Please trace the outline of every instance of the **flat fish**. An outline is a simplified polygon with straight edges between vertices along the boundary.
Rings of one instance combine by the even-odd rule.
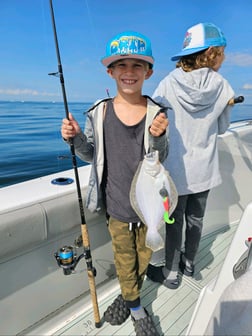
[[[159,232],[159,230],[166,221],[170,225],[175,221],[169,217],[174,210],[177,204],[178,196],[175,185],[169,173],[159,161],[159,155],[158,150],[145,155],[143,161],[140,162],[137,170],[132,181],[130,192],[130,199],[131,205],[141,220],[147,227],[146,246],[152,249],[152,251],[156,251],[164,247],[164,242],[162,237]]]

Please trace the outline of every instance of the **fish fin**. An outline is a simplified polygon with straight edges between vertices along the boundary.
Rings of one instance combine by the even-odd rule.
[[[130,202],[132,207],[137,214],[141,221],[145,224],[146,224],[146,222],[142,212],[137,201],[136,196],[136,186],[139,174],[140,174],[141,169],[143,162],[144,161],[140,161],[138,167],[131,183],[130,194],[129,193],[130,198]]]

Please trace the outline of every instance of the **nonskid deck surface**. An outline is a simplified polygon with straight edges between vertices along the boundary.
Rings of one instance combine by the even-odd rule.
[[[148,279],[145,280],[141,297],[142,304],[152,316],[160,335],[184,335],[188,326],[200,292],[203,287],[217,275],[222,265],[236,229],[238,225],[233,225],[225,230],[221,230],[210,234],[202,238],[199,251],[196,259],[195,270],[195,274],[193,278],[183,277],[181,286],[176,290],[169,289],[160,284],[154,283]],[[53,333],[53,335],[82,335],[121,336],[135,335],[133,324],[130,318],[120,326],[114,326],[102,321],[102,326],[96,329],[93,316],[92,304],[91,307],[79,316],[71,319],[71,321],[60,329]],[[109,295],[103,294],[98,290],[98,301],[101,319],[106,309],[120,293],[118,282],[115,278],[112,282],[112,290]]]

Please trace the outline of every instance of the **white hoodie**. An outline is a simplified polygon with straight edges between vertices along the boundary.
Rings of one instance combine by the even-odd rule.
[[[219,164],[217,146],[217,135],[225,132],[229,126],[229,119],[231,106],[227,105],[229,100],[235,96],[233,90],[227,81],[219,74],[215,71],[209,68],[202,68],[189,72],[185,72],[180,68],[176,68],[161,81],[154,93],[153,97],[156,101],[172,108],[168,110],[169,128],[169,154],[166,160],[163,164],[170,173],[175,183],[179,195],[183,195],[195,193],[210,189],[221,183],[221,176],[219,172]]]

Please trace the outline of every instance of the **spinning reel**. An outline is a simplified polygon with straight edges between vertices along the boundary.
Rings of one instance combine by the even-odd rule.
[[[74,273],[76,267],[79,262],[82,258],[85,258],[87,264],[87,268],[92,271],[93,275],[96,276],[96,270],[92,265],[90,249],[84,249],[84,252],[78,256],[77,255],[77,248],[81,247],[82,245],[82,235],[75,240],[74,245],[74,246],[69,245],[69,246],[65,245],[58,250],[58,251],[53,254],[56,259],[58,266],[63,269],[64,276],[65,275],[69,275],[73,273]]]

